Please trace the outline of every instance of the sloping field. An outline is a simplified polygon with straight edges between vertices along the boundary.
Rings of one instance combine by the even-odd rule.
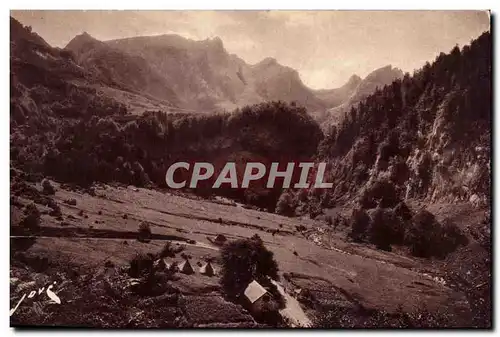
[[[66,190],[58,186],[54,199],[62,206],[63,222],[47,214],[42,215],[42,229],[35,244],[29,248],[29,252],[62,260],[88,268],[97,268],[109,260],[117,265],[126,265],[136,252],[158,252],[167,240],[185,247],[185,253],[191,255],[193,267],[207,257],[218,257],[218,247],[211,242],[219,233],[225,235],[228,240],[249,237],[258,234],[269,249],[273,251],[281,272],[291,275],[293,284],[312,289],[318,284],[322,293],[341,293],[353,303],[360,304],[365,308],[382,309],[387,311],[442,310],[461,312],[468,309],[463,295],[432,279],[428,274],[419,273],[420,262],[414,259],[345,242],[334,234],[326,235],[327,229],[325,224],[307,219],[294,219],[248,209],[144,189],[104,186],[96,187],[94,196],[82,192]],[[188,279],[184,288],[202,289],[210,285],[217,286],[217,280],[195,274],[180,279]],[[138,225],[144,221],[150,224],[154,239],[149,244],[136,241]],[[64,203],[68,199],[76,199],[76,206]],[[11,233],[14,241],[17,233],[14,226]],[[220,269],[216,259],[215,266],[216,270]],[[329,237],[319,241],[318,237]],[[21,198],[21,202],[29,202]]]

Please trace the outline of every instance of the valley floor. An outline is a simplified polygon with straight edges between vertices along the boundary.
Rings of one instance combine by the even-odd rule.
[[[333,232],[325,223],[308,219],[291,218],[244,208],[239,205],[227,205],[148,189],[102,185],[95,188],[95,195],[67,189],[55,184],[56,188],[54,199],[61,207],[63,221],[58,220],[48,214],[49,208],[37,204],[42,213],[42,223],[36,238],[27,239],[13,221],[22,211],[21,207],[11,206],[11,308],[14,308],[23,295],[55,281],[53,290],[61,300],[61,304],[52,303],[45,294],[25,299],[11,317],[11,325],[18,326],[29,324],[48,325],[114,327],[146,326],[151,327],[256,327],[260,326],[245,309],[225,300],[219,287],[217,273],[220,269],[218,248],[214,243],[215,236],[222,234],[229,240],[259,235],[267,248],[273,252],[282,276],[278,288],[285,296],[288,305],[282,312],[294,326],[309,325],[316,309],[296,300],[306,291],[313,295],[322,306],[361,307],[365,310],[382,310],[389,313],[404,312],[445,312],[465,326],[471,326],[471,307],[465,294],[448,284],[442,276],[441,262],[430,262],[396,253],[376,250],[368,246],[347,242],[342,232]],[[190,256],[195,273],[191,275],[177,274],[176,279],[167,281],[171,291],[150,297],[135,297],[129,293],[130,278],[123,271],[136,253],[158,253],[167,241],[184,248],[184,253]],[[149,243],[142,243],[136,240],[138,227],[141,222],[148,222],[154,235]],[[215,277],[208,277],[199,273],[198,268],[205,258],[214,258]],[[75,198],[77,205],[69,205],[63,201]],[[24,205],[31,201],[20,195],[19,200]],[[49,261],[42,268],[37,261]]]

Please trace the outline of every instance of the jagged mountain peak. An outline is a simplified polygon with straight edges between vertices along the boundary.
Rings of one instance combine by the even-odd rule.
[[[217,36],[210,39],[208,40],[213,43],[216,46],[221,48],[225,47],[223,45],[223,43],[222,39],[218,36]]]
[[[266,58],[262,60],[262,61],[257,64],[260,65],[271,65],[278,64],[277,60],[275,59],[277,58],[270,57],[266,57]]]
[[[93,38],[88,32],[84,31],[81,35],[80,33],[80,36],[91,38]]]
[[[287,76],[292,76],[295,78],[300,80],[300,77],[298,71],[291,67],[280,64],[276,58],[271,57],[267,57],[261,61],[253,66],[255,71],[261,73],[267,73],[269,76],[277,72],[278,73]]]
[[[85,31],[80,34],[75,36],[70,42],[75,40],[80,41],[100,41],[98,40],[88,33],[88,32]]]
[[[398,78],[402,77],[404,72],[400,69],[391,65],[387,65],[373,71],[369,74],[368,74],[364,80],[365,81],[387,82],[390,81],[389,83]]]
[[[102,46],[103,42],[100,41],[93,37],[88,33],[84,32],[78,35],[77,35],[71,40],[68,43],[64,48],[65,49],[76,51],[89,48],[89,46],[93,46],[94,45],[98,46]]]
[[[362,80],[362,78],[356,74],[353,74],[349,79],[344,86],[353,87],[357,86]]]

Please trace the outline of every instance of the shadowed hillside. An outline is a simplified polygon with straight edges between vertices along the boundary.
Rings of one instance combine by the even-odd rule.
[[[178,99],[166,80],[152,69],[146,60],[138,56],[129,55],[102,42],[97,40],[86,33],[84,33],[72,39],[64,49],[69,50],[76,55],[76,61],[87,70],[110,85],[116,85],[123,88],[137,92],[142,92],[167,101],[173,104],[178,104]]]
[[[457,46],[448,54],[441,53],[432,64],[427,64],[411,76],[409,74],[372,94],[351,110],[337,127],[332,127],[318,148],[318,159],[330,162],[329,181],[334,182],[334,189],[311,193],[311,204],[318,202],[329,207],[359,197],[362,205],[369,208],[376,207],[384,193],[391,193],[396,201],[407,198],[423,200],[432,203],[440,201],[454,202],[469,201],[478,205],[488,205],[490,198],[491,86],[491,33],[485,33],[461,50]],[[380,193],[372,190],[383,183],[389,190]]]
[[[11,97],[11,126],[26,124],[36,125],[37,128],[48,126],[52,122],[51,118],[83,118],[93,115],[125,114],[127,111],[126,107],[108,96],[99,94],[99,87],[102,83],[101,78],[96,78],[77,63],[73,54],[65,50],[50,47],[40,36],[32,32],[30,27],[25,27],[12,17],[10,21],[11,32],[10,37]]]
[[[332,125],[336,125],[342,122],[346,115],[353,107],[357,107],[358,104],[378,89],[382,89],[384,86],[389,85],[394,81],[403,77],[403,73],[400,69],[394,68],[390,65],[383,67],[375,70],[369,74],[362,80],[357,80],[351,77],[351,80],[342,87],[332,92],[324,93],[318,97],[330,100],[334,97],[338,96],[338,91],[344,92],[348,95],[343,96],[335,102],[335,105],[328,105],[328,109],[321,118],[318,119],[319,123],[326,129]],[[326,93],[327,97],[324,96]]]

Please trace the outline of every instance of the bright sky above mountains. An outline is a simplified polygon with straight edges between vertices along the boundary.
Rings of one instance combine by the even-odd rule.
[[[337,87],[344,84],[353,73],[363,77],[375,69],[389,64],[409,72],[421,67],[426,61],[432,61],[439,52],[448,52],[456,44],[462,46],[489,29],[489,13],[480,11],[11,11],[11,15],[25,25],[29,25],[49,43],[54,46],[63,47],[75,36],[85,31],[99,40],[104,40],[143,35],[155,35],[171,33],[198,40],[220,36],[228,52],[236,54],[252,65],[267,57],[276,58],[280,63],[298,70],[305,84],[316,89]]]

